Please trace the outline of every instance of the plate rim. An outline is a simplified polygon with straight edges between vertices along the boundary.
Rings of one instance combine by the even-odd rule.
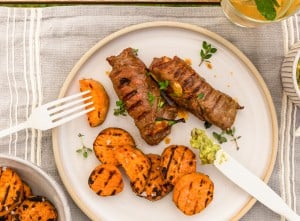
[[[278,146],[278,127],[277,116],[272,97],[268,88],[260,73],[258,71],[254,65],[243,52],[230,42],[218,34],[196,25],[182,22],[168,21],[153,21],[151,22],[146,22],[128,26],[112,33],[100,40],[92,47],[87,51],[83,55],[76,63],[69,74],[67,76],[59,93],[58,99],[64,97],[71,81],[74,79],[80,69],[89,59],[95,53],[108,43],[126,34],[136,31],[151,28],[165,27],[172,28],[178,28],[187,30],[207,36],[208,36],[230,50],[234,54],[248,67],[251,73],[255,78],[265,97],[271,120],[272,126],[272,153],[266,170],[264,176],[260,178],[266,183],[269,181],[275,165],[277,156]],[[79,208],[92,220],[99,220],[99,218],[88,208],[83,204],[78,196],[74,191],[70,183],[68,182],[59,153],[58,134],[58,129],[54,128],[52,131],[52,139],[54,156],[57,169],[58,169],[59,175],[68,193]],[[250,197],[249,201],[229,220],[236,221],[243,217],[253,206],[256,202],[256,198]]]

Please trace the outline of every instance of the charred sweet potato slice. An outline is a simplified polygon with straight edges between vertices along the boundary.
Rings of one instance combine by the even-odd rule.
[[[162,198],[166,195],[173,189],[172,185],[166,182],[162,175],[160,163],[161,159],[160,155],[154,154],[146,154],[149,159],[151,163],[151,168],[144,191],[141,195],[142,196],[151,201],[155,201],[160,199]]]
[[[23,184],[21,179],[17,173],[13,170],[10,168],[4,167],[0,167],[0,217],[6,215],[22,202],[23,198]]]
[[[191,173],[196,171],[196,159],[195,155],[188,147],[181,145],[169,145],[163,152],[161,158],[161,165],[163,177],[167,180],[170,184],[175,185],[178,179],[182,176],[186,174]]]
[[[27,198],[33,195],[32,192],[32,190],[30,186],[23,180],[22,182],[23,184],[24,198]]]
[[[109,106],[109,98],[107,93],[105,89],[101,83],[95,80],[91,79],[82,79],[79,81],[80,87],[80,91],[85,91],[90,89],[91,93],[84,96],[85,97],[92,96],[93,105],[96,109],[92,111],[88,113],[87,112],[88,121],[91,127],[95,127],[98,126],[103,123],[106,118],[108,112]],[[85,101],[90,103],[90,100]],[[90,108],[90,105],[89,107],[86,108]]]
[[[44,197],[40,196],[30,196],[21,203],[20,205],[14,212],[11,216],[11,220],[14,221],[31,221],[35,220],[44,221],[56,221],[58,220],[58,216],[56,208],[53,205],[49,200]]]
[[[97,195],[104,196],[111,196],[115,195],[119,193],[123,190],[124,186],[121,173],[118,168],[114,165],[110,164],[100,164],[93,170],[89,177],[88,182],[88,183],[90,187]]]
[[[120,165],[115,155],[118,153],[118,149],[121,148],[126,147],[130,148],[130,147],[134,148],[135,146],[135,142],[131,135],[125,130],[120,128],[113,127],[109,127],[101,131],[96,138],[93,145],[94,152],[96,156],[100,161],[100,162],[105,163],[112,164],[117,166]]]
[[[195,172],[196,173],[191,173],[183,176],[179,179],[174,187],[173,196],[173,201],[178,208],[186,215],[193,215],[200,212],[207,207],[213,198],[214,188],[214,184],[208,176],[204,174]]]
[[[143,152],[136,148],[129,148],[125,147],[119,149],[117,154],[116,157],[119,163],[121,164],[130,180],[130,184],[133,191],[134,192],[138,195],[142,194],[145,188],[151,167],[151,162]]]

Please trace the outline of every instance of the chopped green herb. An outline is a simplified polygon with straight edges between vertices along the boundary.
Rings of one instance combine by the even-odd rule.
[[[139,49],[133,49],[133,51],[136,57],[137,55],[138,57],[138,53]]]
[[[127,114],[127,110],[126,112],[125,106],[122,100],[118,100],[117,102],[116,100],[116,104],[117,108],[114,109],[114,115],[116,116],[120,116],[118,115],[126,116]]]
[[[162,108],[165,104],[165,103],[160,96],[158,99],[158,108]]]
[[[205,121],[204,126],[207,130],[209,128],[213,125],[209,122]]]
[[[276,17],[276,8],[274,7],[279,7],[277,0],[255,0],[256,5],[258,10],[262,16],[263,16],[268,20],[274,20]]]
[[[80,139],[82,147],[76,150],[77,153],[82,153],[83,157],[86,158],[88,157],[88,153],[93,151],[92,149],[85,146],[84,143],[83,139],[84,135],[80,133],[79,132],[78,136]]]
[[[222,131],[220,134],[215,132],[213,132],[213,137],[221,144],[227,142],[227,138],[224,136],[224,132]]]
[[[239,146],[237,140],[241,138],[241,136],[236,136],[235,134],[236,130],[235,127],[232,128],[225,131],[227,135],[231,136],[232,138],[231,142],[232,141],[234,141],[235,145],[236,145],[236,149],[239,150]]]
[[[202,44],[202,48],[200,52],[201,60],[199,64],[200,67],[204,61],[208,61],[212,56],[213,54],[217,52],[217,49],[211,46],[213,45],[209,44],[205,41],[203,41]]]
[[[159,89],[162,90],[166,90],[167,89],[169,85],[169,81],[167,80],[163,81],[159,81],[158,83],[159,85]]]
[[[150,92],[148,92],[147,97],[148,95],[148,100],[151,106],[153,106],[155,100],[155,96]]]
[[[199,93],[197,96],[198,99],[201,100],[204,98],[205,94],[203,93]]]
[[[176,124],[180,122],[185,123],[185,119],[184,118],[176,119],[177,120],[162,118],[156,118],[155,121],[167,121],[169,126],[174,126],[172,125]]]

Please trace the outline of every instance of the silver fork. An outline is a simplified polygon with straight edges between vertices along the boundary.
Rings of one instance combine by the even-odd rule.
[[[91,107],[87,109],[84,108],[93,104],[93,102],[82,103],[85,101],[87,101],[93,97],[91,96],[82,98],[83,95],[87,95],[91,91],[86,91],[79,93],[66,97],[47,103],[38,107],[33,110],[30,116],[27,121],[19,124],[15,126],[0,131],[0,138],[20,130],[27,128],[33,128],[41,130],[47,130],[56,127],[74,119],[83,115],[95,109],[95,107]]]

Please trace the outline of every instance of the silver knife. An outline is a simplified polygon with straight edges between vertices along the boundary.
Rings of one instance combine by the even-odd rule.
[[[223,149],[219,149],[216,155],[216,158],[214,162],[215,167],[221,172],[228,178],[238,186],[247,192],[263,204],[273,211],[285,217],[291,221],[300,221],[300,216],[295,213],[284,201],[281,197],[274,192],[270,187],[259,178],[252,173],[242,165],[235,160],[227,153]]]

